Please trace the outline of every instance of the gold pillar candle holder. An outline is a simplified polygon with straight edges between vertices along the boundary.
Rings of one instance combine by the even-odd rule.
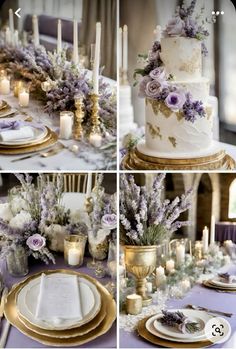
[[[157,259],[156,254],[156,246],[124,246],[125,258],[125,262],[127,271],[133,274],[136,278],[136,293],[142,297],[142,303],[144,307],[152,303],[152,297],[146,295],[146,277],[152,274],[156,266]]]
[[[92,107],[91,120],[92,125],[91,130],[91,134],[100,133],[100,128],[99,111],[99,96],[100,95],[92,93],[94,94],[91,94]]]
[[[84,203],[85,210],[89,215],[93,210],[93,198],[91,197],[89,197],[85,199],[85,205]]]
[[[127,314],[136,315],[140,314],[142,310],[142,297],[139,295],[135,294],[131,294],[126,297],[126,310]]]
[[[75,113],[74,126],[73,133],[73,137],[75,140],[79,140],[82,139],[83,135],[83,129],[82,124],[84,117],[84,110],[83,97],[80,95],[76,95],[74,98],[76,110]]]
[[[78,267],[82,265],[83,263],[85,247],[87,240],[87,236],[86,236],[82,234],[77,234],[79,235],[68,235],[64,240],[64,255],[65,263],[69,266],[74,267]]]

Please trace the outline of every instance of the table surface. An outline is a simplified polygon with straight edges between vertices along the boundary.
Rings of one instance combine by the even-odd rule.
[[[219,293],[213,290],[204,287],[200,285],[195,285],[185,296],[183,299],[178,299],[174,300],[172,299],[167,302],[167,309],[170,308],[174,309],[183,307],[188,304],[193,304],[221,311],[233,313],[235,314],[230,318],[225,318],[229,321],[232,330],[232,334],[230,338],[227,342],[221,344],[217,344],[210,346],[213,348],[236,348],[236,295],[227,293]],[[151,344],[140,337],[138,337],[136,332],[131,333],[123,330],[120,330],[120,348],[155,348],[156,346]],[[236,265],[226,266],[221,270],[236,274]]]
[[[62,150],[59,154],[54,155],[47,158],[43,158],[38,155],[28,159],[15,162],[11,162],[12,160],[23,157],[25,155],[10,156],[4,155],[0,155],[0,170],[36,170],[93,170],[110,169],[110,163],[111,161],[104,152],[86,143],[77,142],[73,140],[61,140],[59,141],[68,148],[75,144],[79,145],[79,151],[77,155],[67,149]],[[11,94],[6,96],[0,96],[5,100],[14,108],[20,111],[26,112],[29,116],[33,117],[33,121],[42,123],[58,133],[59,129],[59,113],[53,117],[51,117],[43,111],[43,107],[42,103],[31,99],[28,108],[20,108],[17,99]],[[108,82],[113,89],[116,86],[116,82],[110,79],[104,77],[104,81]],[[6,118],[6,120],[14,120],[15,116],[11,118]],[[0,119],[4,121],[4,118]]]
[[[6,345],[6,348],[44,348],[48,347],[29,338],[12,326],[11,326]],[[83,348],[116,348],[116,325],[115,321],[110,330],[105,334],[90,342],[78,347]],[[46,265],[42,263],[38,262],[30,265],[30,275],[44,270],[61,269],[70,269],[64,265],[64,259],[60,256],[56,256],[56,265]],[[4,264],[1,268],[5,277],[5,282],[9,288],[16,283],[20,282],[24,278],[16,278],[12,277],[7,273]],[[83,266],[74,270],[84,273],[91,276],[95,278],[94,271],[86,267],[87,259],[85,259]],[[107,283],[110,281],[110,277],[106,276],[105,278],[99,279],[99,282],[105,285]]]

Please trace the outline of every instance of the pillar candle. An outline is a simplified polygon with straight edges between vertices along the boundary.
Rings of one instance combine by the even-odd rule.
[[[122,70],[122,38],[123,32],[122,28],[119,28],[119,52],[118,50],[119,54],[119,63],[118,61],[119,70]]]
[[[102,136],[98,133],[94,133],[96,134],[90,134],[89,140],[92,145],[97,148],[101,147],[102,143]]]
[[[7,45],[10,45],[11,43],[11,32],[9,27],[6,28],[5,37],[5,41]]]
[[[61,20],[59,19],[58,18],[57,34],[57,52],[59,55],[62,49],[62,33]]]
[[[35,46],[39,46],[39,31],[38,22],[38,18],[35,14],[32,18],[33,30],[33,38],[34,44]]]
[[[15,30],[14,33],[13,41],[15,46],[18,46],[19,42],[19,37],[18,30]]]
[[[203,253],[207,253],[208,249],[209,237],[209,231],[207,227],[205,225],[203,232],[202,238],[203,246]]]
[[[153,287],[152,282],[146,282],[146,289],[148,293],[152,293],[152,291]]]
[[[154,39],[155,41],[159,41],[160,43],[161,39],[161,36],[162,30],[160,25],[157,25],[155,30],[154,31]]]
[[[182,265],[180,264],[184,263],[185,259],[185,246],[183,244],[179,244],[178,246],[177,244],[176,251],[176,261],[178,265]]]
[[[9,24],[11,35],[11,40],[12,42],[12,38],[14,33],[14,23],[13,14],[13,10],[11,9],[9,9]]]
[[[68,264],[72,266],[75,266],[80,264],[81,254],[79,250],[75,248],[72,248],[68,250]]]
[[[60,117],[60,138],[65,139],[69,139],[72,137],[73,119],[73,113],[71,112],[61,112]]]
[[[215,242],[215,217],[216,216],[212,215],[211,220],[211,228],[210,239],[210,243],[212,246]]]
[[[167,272],[171,273],[171,271],[172,273],[175,267],[175,263],[174,260],[170,260],[172,259],[166,261],[166,268]]]
[[[23,35],[22,42],[23,46],[27,46],[28,45],[28,41],[27,32],[25,31],[23,31]]]
[[[123,30],[123,70],[127,72],[128,70],[128,26],[126,25],[124,25]]]
[[[19,91],[18,96],[19,105],[22,107],[27,107],[29,104],[29,92],[28,92],[23,89],[24,90]]]
[[[0,94],[6,95],[10,93],[10,81],[7,77],[3,77],[0,81]]]
[[[73,62],[76,66],[79,62],[78,45],[78,24],[77,20],[74,19],[73,24]]]
[[[91,197],[92,185],[92,173],[88,173],[87,185],[86,192],[86,198],[90,198]]]
[[[95,94],[98,94],[99,92],[99,73],[100,59],[100,55],[101,37],[101,23],[99,22],[97,23],[96,24],[96,34],[95,53],[94,59],[93,74],[93,90]]]

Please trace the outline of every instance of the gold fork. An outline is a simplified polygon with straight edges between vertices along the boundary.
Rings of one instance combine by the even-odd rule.
[[[40,152],[29,155],[19,158],[11,160],[11,162],[15,162],[32,158],[32,157],[39,156],[45,158],[55,155],[62,151],[62,150],[66,148],[62,143],[58,143],[57,145],[45,152]]]

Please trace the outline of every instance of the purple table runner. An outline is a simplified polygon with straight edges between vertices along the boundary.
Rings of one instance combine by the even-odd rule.
[[[236,242],[236,223],[232,222],[220,222],[215,224],[215,237],[216,241],[222,242],[226,240],[232,240],[235,244]]]
[[[48,347],[29,338],[20,332],[15,328],[11,326],[6,345],[6,348],[43,348]],[[114,323],[111,329],[105,334],[90,342],[78,347],[83,348],[116,348],[116,323]],[[56,265],[50,264],[49,266],[39,262],[30,265],[30,271],[29,275],[45,270],[62,269],[72,269],[65,266],[63,258],[56,256]],[[20,282],[23,278],[17,278],[11,277],[4,269],[3,274],[4,275],[6,284],[9,288],[16,283]],[[72,268],[79,272],[84,273],[91,276],[95,278],[94,271],[87,268],[86,266],[87,260],[85,260],[83,266],[79,268]],[[106,278],[99,279],[100,283],[105,284],[110,281],[110,277],[104,277]],[[6,322],[4,319],[2,325]],[[2,272],[2,266],[1,269]]]
[[[229,322],[231,326],[232,330],[231,337],[227,342],[210,346],[213,348],[229,348],[231,349],[236,348],[236,294],[223,293],[219,293],[213,290],[205,288],[200,285],[196,285],[187,293],[183,299],[178,299],[174,300],[172,299],[167,302],[167,309],[172,308],[172,309],[179,308],[183,307],[188,304],[192,304],[235,314],[230,318],[226,318]],[[123,330],[120,330],[120,348],[156,348],[156,346],[152,344],[138,336],[136,332],[127,332]],[[236,265],[225,268],[221,270],[236,274]]]

